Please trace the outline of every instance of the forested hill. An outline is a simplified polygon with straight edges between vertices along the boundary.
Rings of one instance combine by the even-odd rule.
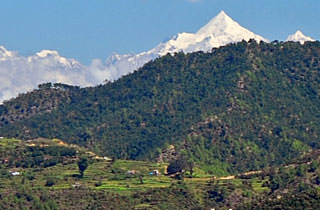
[[[29,93],[4,104],[0,109],[0,136],[30,139],[38,137],[59,138],[65,141],[87,146],[103,154],[119,158],[134,159],[153,159],[170,144],[174,144],[180,153],[212,172],[222,174],[258,169],[265,166],[283,164],[313,148],[319,148],[320,122],[320,42],[307,42],[303,45],[292,42],[279,43],[277,42],[269,43],[250,41],[230,45],[213,50],[209,53],[198,52],[189,54],[180,53],[173,55],[167,55],[147,64],[137,71],[114,82],[92,88],[81,89],[77,88],[60,88],[59,91],[69,91],[64,94],[50,94],[58,89],[50,85],[41,91],[48,93],[39,103],[39,108],[49,103],[40,103],[49,99],[55,101],[48,111],[40,111],[31,115],[26,114],[19,117],[12,117],[15,113],[24,112],[34,105],[32,101],[27,101],[35,92]]]

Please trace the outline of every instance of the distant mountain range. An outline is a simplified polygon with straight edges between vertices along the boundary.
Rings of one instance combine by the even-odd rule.
[[[256,34],[241,26],[235,21],[230,18],[223,10],[218,15],[211,20],[196,33],[179,33],[167,42],[163,43],[148,51],[137,54],[132,53],[123,55],[115,53],[108,58],[103,62],[97,59],[92,61],[92,63],[88,66],[82,64],[76,60],[62,57],[57,51],[45,50],[28,57],[22,56],[15,52],[7,50],[4,46],[0,46],[0,103],[13,97],[19,94],[36,88],[38,84],[49,82],[58,82],[72,85],[87,86],[91,86],[99,84],[106,80],[112,81],[132,72],[142,66],[149,61],[169,53],[182,52],[209,51],[213,48],[222,46],[231,43],[252,39],[268,42],[268,40]],[[299,30],[297,33],[288,37],[287,41],[295,41],[303,43],[306,41],[314,41],[312,38],[305,36]]]

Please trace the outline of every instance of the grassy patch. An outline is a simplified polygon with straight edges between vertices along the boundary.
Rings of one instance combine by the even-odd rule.
[[[262,186],[265,181],[266,180],[259,180],[256,178],[254,179],[252,179],[252,187],[255,192],[261,193],[265,192],[269,192],[271,190],[267,187],[264,187]]]
[[[1,139],[0,140],[0,146],[3,147],[8,148],[6,147],[13,148],[18,145],[21,144],[21,140],[16,139],[12,138],[3,138]]]

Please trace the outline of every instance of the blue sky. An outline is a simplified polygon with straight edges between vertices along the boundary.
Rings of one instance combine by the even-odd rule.
[[[0,14],[0,44],[10,50],[16,51],[23,55],[30,55],[43,49],[58,50],[61,55],[70,58],[74,58],[87,65],[93,58],[105,59],[113,52],[124,53],[145,51],[154,47],[162,41],[171,37],[179,32],[195,32],[222,10],[243,26],[254,32],[271,40],[283,40],[298,29],[302,30],[305,34],[319,40],[320,36],[320,0],[314,0],[230,0],[31,0],[27,1],[15,0],[1,1]]]

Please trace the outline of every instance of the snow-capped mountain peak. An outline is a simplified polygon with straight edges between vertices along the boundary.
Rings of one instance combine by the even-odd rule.
[[[110,75],[114,76],[111,80],[116,79],[139,68],[149,61],[156,58],[164,55],[182,51],[186,53],[198,51],[209,51],[213,48],[222,46],[231,43],[239,42],[245,40],[255,39],[257,41],[264,41],[268,42],[269,41],[261,36],[255,34],[242,26],[230,17],[222,10],[218,15],[209,21],[208,23],[195,33],[179,33],[169,40],[167,42],[161,43],[157,46],[149,51],[138,54],[129,54],[123,55],[115,54],[105,61],[107,69],[110,69]]]
[[[240,25],[231,18],[223,11],[221,11],[217,16],[212,19],[196,33],[197,35],[206,34],[206,35],[211,34],[217,34],[220,32],[222,32],[230,28],[237,28],[241,27]]]
[[[180,33],[175,36],[170,40],[165,43],[160,44],[149,52],[161,55],[161,56],[168,53],[172,53],[180,51],[188,52],[201,51],[208,51],[215,47],[219,47],[233,42],[238,42],[244,40],[254,39],[258,41],[269,41],[258,35],[257,35],[243,27],[226,14],[223,10],[217,16],[212,19],[196,33]]]
[[[291,35],[289,35],[287,39],[286,40],[286,41],[290,41],[299,42],[302,44],[307,41],[315,41],[314,39],[310,37],[305,35],[299,30],[297,30],[295,34]]]
[[[212,19],[195,34],[198,39],[206,40],[207,43],[197,44],[199,49],[196,50],[202,50],[207,51],[214,47],[219,47],[231,43],[238,42],[244,40],[249,41],[247,40],[254,39],[257,41],[263,41],[267,42],[269,41],[261,36],[257,35],[245,28],[235,21],[230,17],[222,10],[217,16]]]

